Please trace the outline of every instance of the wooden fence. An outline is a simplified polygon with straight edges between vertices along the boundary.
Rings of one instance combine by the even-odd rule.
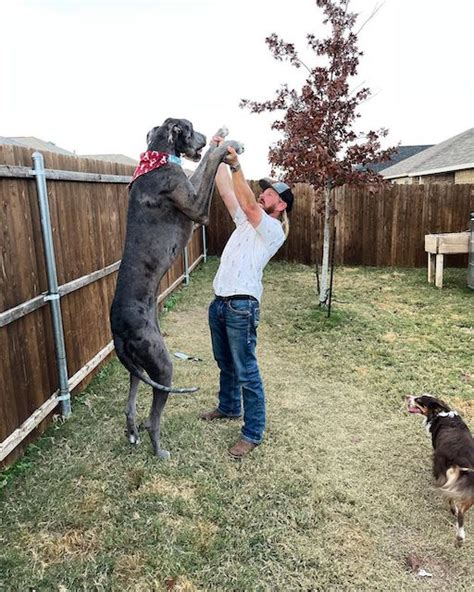
[[[336,236],[335,264],[378,266],[422,267],[426,265],[427,258],[424,248],[424,234],[467,230],[469,223],[469,212],[474,210],[474,185],[394,185],[370,192],[366,189],[343,186],[334,191]],[[322,243],[322,215],[319,211],[320,197],[306,184],[297,184],[294,188],[295,200],[290,219],[290,233],[288,239],[277,255],[276,259],[307,264],[313,264],[321,261]],[[213,201],[209,231],[209,254],[220,255],[234,225],[217,195]],[[467,256],[453,256],[448,260],[449,265],[467,266]],[[258,183],[251,182],[252,188],[258,193]]]
[[[45,428],[57,403],[58,380],[50,308],[44,297],[48,288],[35,178],[31,176],[33,150],[21,147],[0,145],[0,463],[7,465],[20,455],[27,443]],[[50,173],[47,183],[67,358],[69,386],[72,391],[82,389],[113,350],[109,325],[109,310],[115,287],[116,276],[124,240],[128,197],[127,184],[135,167],[116,163],[67,156],[44,152],[45,167],[57,172]],[[181,284],[186,274],[184,253],[175,263],[160,284],[160,301]],[[188,272],[204,256],[203,232],[197,229],[187,250]]]

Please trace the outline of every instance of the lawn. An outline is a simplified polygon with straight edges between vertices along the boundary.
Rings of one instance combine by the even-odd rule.
[[[173,456],[167,463],[153,458],[147,436],[137,448],[125,440],[123,411],[129,382],[125,371],[116,360],[107,365],[73,405],[73,417],[64,424],[57,422],[14,467],[4,473],[0,511],[0,589],[48,591],[108,590],[165,591],[467,590],[473,590],[474,509],[467,515],[465,548],[455,549],[453,521],[445,503],[432,487],[430,443],[418,417],[406,414],[403,396],[428,392],[441,396],[458,409],[474,429],[473,313],[474,293],[467,289],[464,270],[448,270],[446,287],[439,290],[427,284],[425,270],[337,268],[333,312],[329,320],[316,308],[313,271],[305,266],[274,263],[267,268],[259,338],[259,357],[267,391],[268,425],[265,442],[241,463],[229,459],[225,450],[238,438],[239,425],[234,422],[207,424],[197,420],[199,412],[213,407],[218,376],[210,347],[206,312],[217,262],[212,259],[192,276],[191,284],[170,300],[161,323],[170,349],[201,357],[203,362],[175,360],[175,385],[200,385],[198,394],[174,397],[167,405],[162,440]],[[145,418],[150,402],[149,388],[140,387],[138,415]],[[416,564],[432,576],[419,577]]]

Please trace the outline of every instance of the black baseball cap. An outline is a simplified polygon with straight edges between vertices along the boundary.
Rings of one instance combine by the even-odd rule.
[[[280,197],[287,205],[286,212],[289,213],[292,209],[294,198],[293,194],[290,188],[286,183],[279,181],[274,181],[270,179],[264,178],[259,181],[260,187],[264,190],[271,188],[278,193]]]

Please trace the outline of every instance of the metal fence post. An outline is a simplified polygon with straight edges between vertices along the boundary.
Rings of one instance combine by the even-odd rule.
[[[184,268],[185,266],[184,273],[184,283],[186,286],[189,285],[190,280],[189,265],[188,253],[188,249],[187,245],[184,249]]]
[[[468,251],[469,255],[468,272],[468,277],[467,284],[469,288],[474,289],[474,210],[470,214],[470,233],[468,239]]]
[[[204,262],[207,262],[207,251],[206,232],[206,228],[203,224],[202,227],[202,236],[203,248]]]
[[[60,392],[58,399],[61,404],[61,415],[67,419],[71,412],[70,394],[68,380],[68,373],[64,339],[64,334],[59,296],[57,274],[52,232],[43,155],[35,151],[32,156],[36,180],[41,223],[48,282],[48,295],[44,298],[50,302],[53,327]]]

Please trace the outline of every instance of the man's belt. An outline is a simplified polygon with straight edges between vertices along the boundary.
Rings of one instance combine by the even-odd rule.
[[[215,296],[216,300],[226,301],[239,300],[247,300],[258,301],[256,298],[250,295],[239,294],[235,294],[235,295],[226,296],[222,296],[218,295]]]

